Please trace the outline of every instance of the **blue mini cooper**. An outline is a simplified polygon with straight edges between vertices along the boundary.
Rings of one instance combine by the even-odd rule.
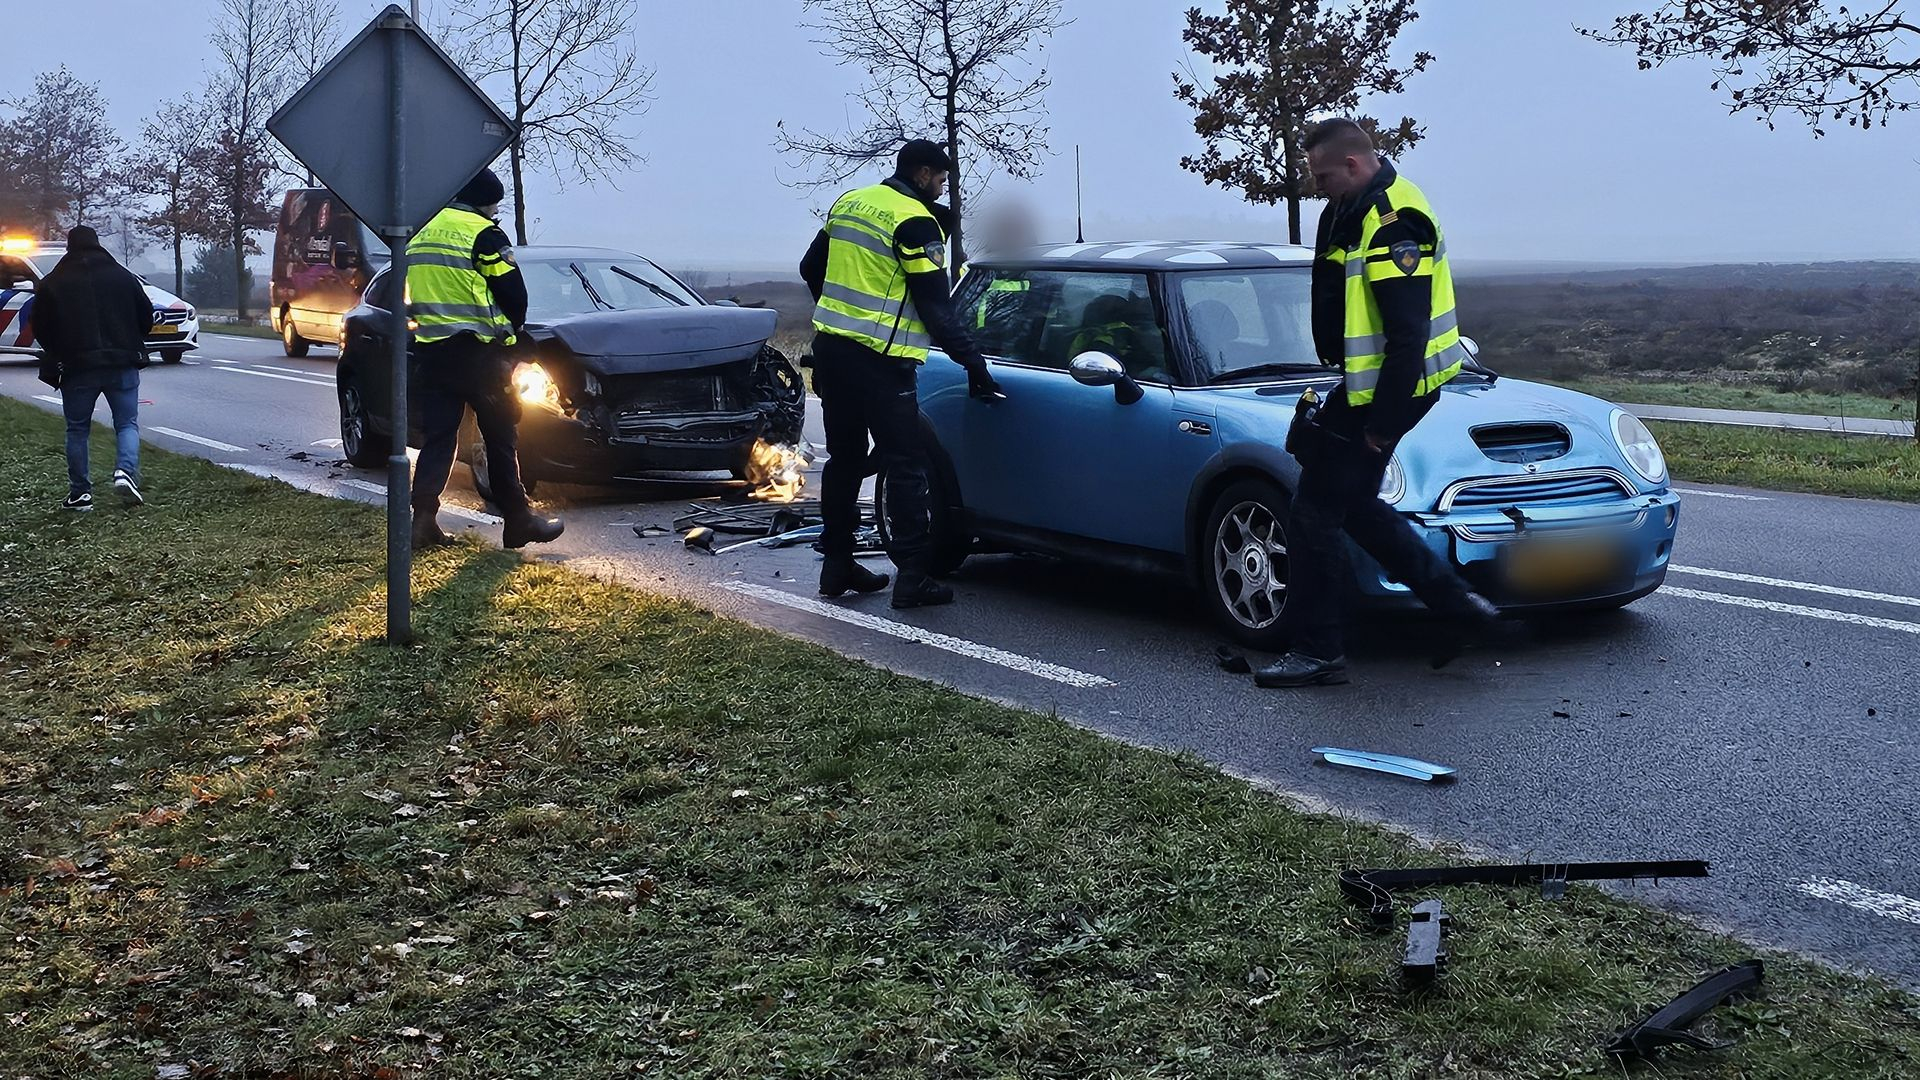
[[[1286,510],[1300,467],[1283,448],[1297,399],[1311,386],[1324,396],[1338,385],[1338,374],[1316,362],[1310,327],[1310,250],[1296,246],[1182,242],[1062,245],[995,256],[971,264],[955,299],[1008,397],[989,404],[969,399],[963,370],[936,354],[922,372],[920,397],[929,449],[937,570],[950,571],[976,551],[1027,551],[1175,571],[1190,577],[1220,626],[1247,646],[1275,648],[1287,582]],[[1563,389],[1498,376],[1476,364],[1445,386],[1437,406],[1398,448],[1379,495],[1402,512],[1431,546],[1502,608],[1539,611],[1621,607],[1657,589],[1664,579],[1676,530],[1679,498],[1669,487],[1663,452],[1642,422],[1609,402]],[[1374,602],[1412,602],[1410,591],[1355,548],[1356,588]]]

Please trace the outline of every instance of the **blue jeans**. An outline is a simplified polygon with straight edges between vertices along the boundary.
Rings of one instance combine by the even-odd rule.
[[[66,420],[66,449],[71,496],[90,492],[92,487],[89,475],[89,439],[94,408],[99,397],[105,395],[111,412],[116,438],[116,469],[125,471],[137,481],[139,441],[138,426],[139,370],[133,368],[82,371],[63,373],[61,389]]]

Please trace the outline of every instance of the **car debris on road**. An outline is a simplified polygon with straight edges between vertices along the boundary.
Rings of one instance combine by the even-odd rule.
[[[1409,923],[1407,944],[1402,963],[1402,974],[1408,983],[1417,986],[1430,984],[1445,966],[1449,957],[1442,943],[1452,918],[1444,913],[1439,899],[1429,899],[1416,905]]]
[[[1367,909],[1372,930],[1383,931],[1391,927],[1393,920],[1392,891],[1414,888],[1464,884],[1490,884],[1513,885],[1539,883],[1543,899],[1562,899],[1569,881],[1617,879],[1645,880],[1675,877],[1708,877],[1710,864],[1704,860],[1671,860],[1574,863],[1447,866],[1443,867],[1347,869],[1338,876],[1341,893],[1354,905]]]
[[[1453,781],[1458,771],[1452,767],[1404,756],[1323,746],[1311,749],[1324,763],[1362,769],[1415,779],[1430,783]]]
[[[1651,1059],[1661,1048],[1672,1045],[1685,1045],[1701,1050],[1719,1050],[1732,1046],[1730,1042],[1714,1042],[1688,1030],[1696,1021],[1726,1001],[1747,997],[1757,993],[1764,976],[1764,962],[1757,958],[1730,966],[1704,979],[1669,1003],[1611,1036],[1603,1046],[1604,1052],[1615,1057]]]

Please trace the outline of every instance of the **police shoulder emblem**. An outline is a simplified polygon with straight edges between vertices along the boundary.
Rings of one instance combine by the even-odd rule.
[[[1412,275],[1419,266],[1421,259],[1420,245],[1416,242],[1411,240],[1394,243],[1389,249],[1389,257],[1396,267],[1405,275]]]
[[[947,246],[944,242],[936,241],[926,245],[925,250],[926,256],[936,267],[945,268],[947,260]]]

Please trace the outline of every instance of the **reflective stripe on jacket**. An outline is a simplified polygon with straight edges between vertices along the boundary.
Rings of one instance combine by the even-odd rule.
[[[884,355],[924,362],[933,342],[909,295],[907,274],[941,271],[945,258],[922,249],[898,249],[894,237],[899,224],[912,219],[934,217],[922,202],[883,183],[847,192],[834,203],[826,223],[828,254],[824,285],[812,319],[818,331],[848,337]]]
[[[487,279],[513,272],[514,266],[503,253],[476,257],[474,248],[481,234],[493,226],[493,222],[470,210],[451,206],[439,212],[408,244],[407,301],[410,318],[415,322],[414,340],[423,344],[449,339],[461,333],[470,333],[483,342],[511,345],[516,341],[511,322],[494,301]]]
[[[1355,406],[1372,402],[1386,353],[1385,325],[1371,287],[1373,282],[1409,277],[1431,278],[1430,317],[1421,378],[1414,387],[1414,397],[1424,397],[1458,375],[1467,355],[1460,341],[1454,290],[1443,232],[1424,194],[1411,182],[1397,176],[1382,192],[1385,210],[1377,203],[1368,209],[1355,247],[1330,249],[1325,257],[1344,266],[1344,377],[1347,401]],[[1415,210],[1433,223],[1435,242],[1419,245],[1417,261],[1402,255],[1411,266],[1402,266],[1388,247],[1374,247],[1374,235],[1401,210]]]

